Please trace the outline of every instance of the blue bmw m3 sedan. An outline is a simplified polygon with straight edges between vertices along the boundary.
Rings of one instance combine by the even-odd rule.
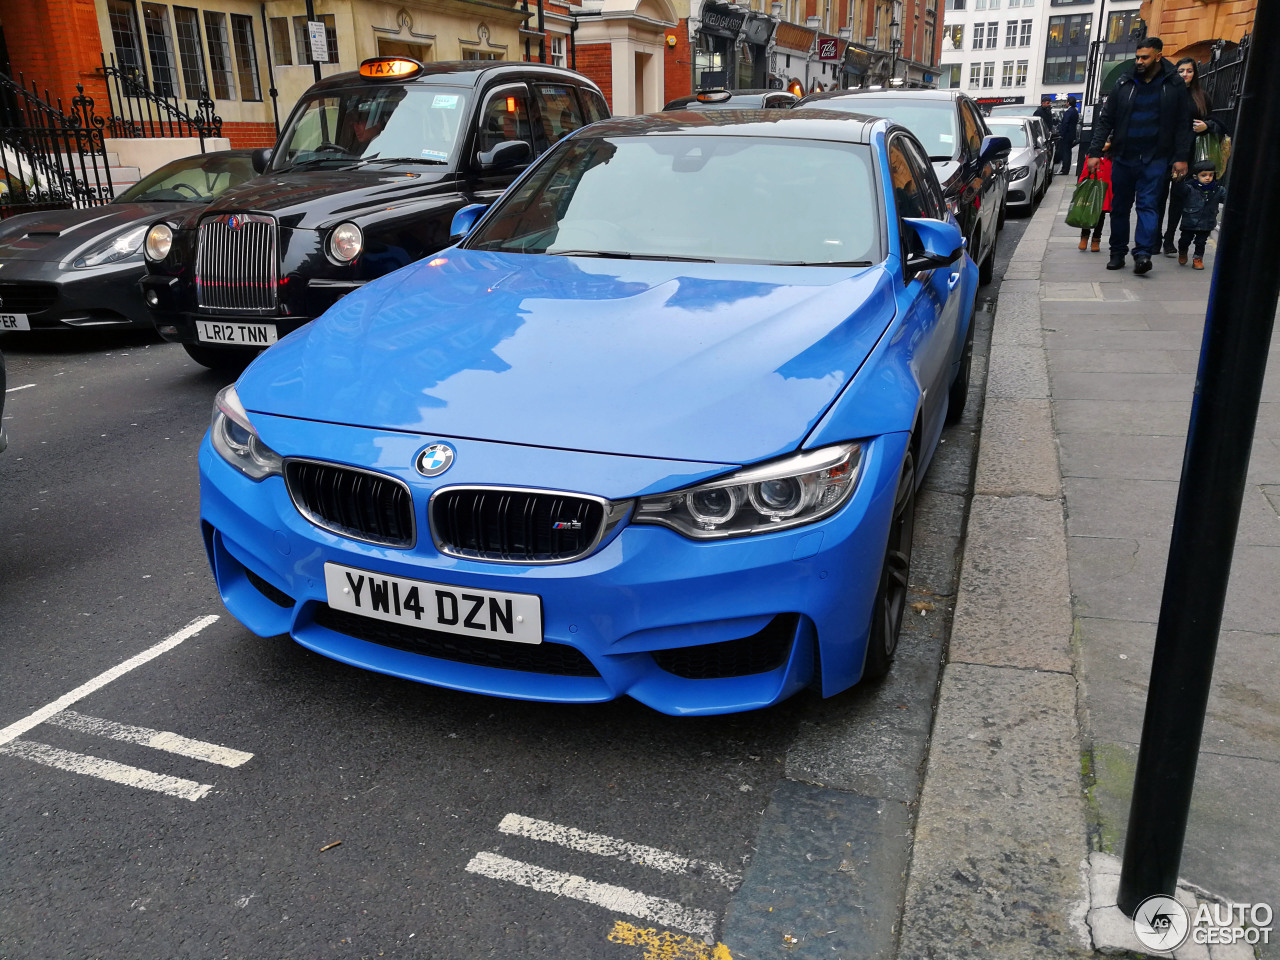
[[[203,535],[224,605],[254,634],[290,636],[313,651],[358,667],[462,691],[542,701],[593,702],[628,696],[670,715],[714,714],[768,707],[809,686],[829,696],[890,669],[906,606],[916,491],[946,421],[960,413],[968,386],[977,273],[919,141],[890,120],[816,110],[674,113],[600,121],[559,142],[492,205],[458,212],[454,246],[366,285],[264,353],[220,395],[199,454]]]

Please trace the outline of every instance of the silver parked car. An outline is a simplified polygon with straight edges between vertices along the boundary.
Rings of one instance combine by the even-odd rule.
[[[993,135],[1008,137],[1012,147],[1008,160],[1008,184],[1007,203],[1011,210],[1032,212],[1048,188],[1052,167],[1052,146],[1041,135],[1038,124],[1031,118],[1008,116],[993,116],[986,119]]]

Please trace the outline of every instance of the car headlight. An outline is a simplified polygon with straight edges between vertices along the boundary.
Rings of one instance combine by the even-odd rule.
[[[282,458],[261,441],[238,397],[234,385],[228,385],[216,395],[211,428],[211,441],[214,448],[227,462],[255,481],[282,474]]]
[[[171,250],[174,236],[173,231],[167,224],[160,223],[152,226],[147,232],[144,247],[147,259],[157,262],[162,261],[166,258]]]
[[[762,534],[814,522],[836,512],[852,493],[860,473],[862,446],[854,442],[807,452],[761,466],[747,468],[724,478],[673,492],[641,497],[632,522],[664,525],[691,539],[707,540]]]
[[[1028,176],[1029,168],[1025,166],[1011,168],[1009,175],[1010,180],[1018,180]]]
[[[335,227],[330,235],[328,247],[332,258],[342,263],[347,263],[353,260],[361,253],[363,246],[363,237],[361,229],[355,223],[345,222]]]
[[[128,230],[112,237],[93,248],[74,262],[76,268],[88,268],[118,262],[135,256],[140,250],[147,227],[143,225]]]

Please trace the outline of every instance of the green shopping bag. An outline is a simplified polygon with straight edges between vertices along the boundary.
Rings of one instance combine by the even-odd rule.
[[[1209,133],[1197,134],[1195,141],[1195,153],[1194,157],[1195,161],[1208,160],[1214,163],[1216,177],[1221,178],[1224,174],[1230,150],[1230,138]]]
[[[1085,178],[1075,188],[1066,220],[1068,225],[1083,230],[1093,228],[1103,213],[1106,190],[1106,185],[1094,174]]]

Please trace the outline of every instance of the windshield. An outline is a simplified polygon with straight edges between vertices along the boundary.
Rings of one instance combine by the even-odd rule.
[[[1026,127],[1021,121],[1004,121],[989,118],[987,122],[992,134],[1007,137],[1013,147],[1023,147],[1028,146]]]
[[[455,155],[464,114],[472,91],[466,88],[418,84],[366,85],[305,98],[282,134],[271,163],[271,170],[277,172],[300,166],[352,165],[357,162],[399,162],[446,165]]]
[[[560,144],[516,191],[503,198],[465,245],[473,249],[605,257],[832,265],[880,261],[880,194],[873,179],[870,149],[863,145],[777,138],[717,136],[653,135],[640,137],[576,137]]]
[[[991,108],[991,115],[1022,116],[1032,116],[1037,108],[1033,105],[998,105]]]
[[[170,163],[156,170],[120,194],[113,202],[209,202],[221,194],[255,176],[250,158],[246,155],[229,155],[225,151],[205,154],[199,154]]]
[[[814,102],[812,106],[892,119],[908,128],[920,141],[931,158],[949,158],[955,156],[957,145],[957,127],[956,108],[952,100],[927,100],[916,98],[891,98],[863,95],[832,98]]]

